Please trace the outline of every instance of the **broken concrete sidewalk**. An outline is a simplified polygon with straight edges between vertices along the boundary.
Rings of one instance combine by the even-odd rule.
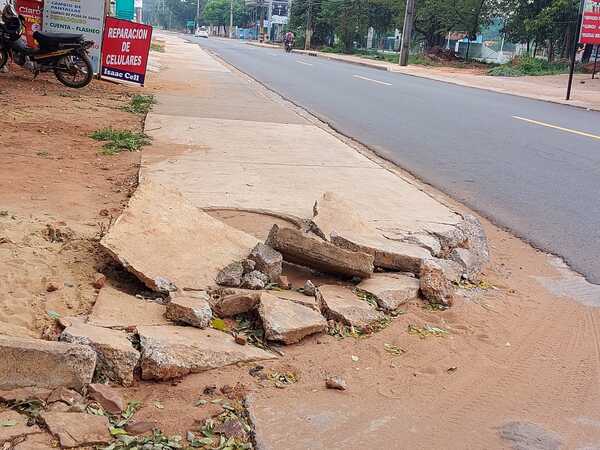
[[[387,239],[374,227],[370,224],[360,215],[352,204],[332,192],[327,192],[314,204],[312,222],[313,230],[323,238],[331,242],[335,245],[353,251],[362,251],[373,256],[375,266],[387,269],[412,272],[418,274],[420,269],[420,265],[423,260],[432,257],[431,252],[420,246],[414,244]]]
[[[298,342],[305,337],[312,334],[322,332],[326,329],[327,323],[321,314],[307,307],[297,303],[279,298],[268,293],[263,293],[258,311],[261,318],[267,339],[273,341],[280,341],[286,344],[292,344]]]
[[[87,323],[90,325],[113,328],[129,328],[134,326],[151,325],[161,325],[170,323],[164,316],[166,307],[155,302],[141,299],[121,291],[109,285],[105,285],[100,291],[91,313],[88,318]]]
[[[283,254],[286,261],[306,266],[315,269],[330,273],[353,277],[367,278],[373,273],[373,256],[359,251],[345,250],[317,237],[296,229],[288,228],[280,228],[274,224],[266,243]]]
[[[203,330],[191,327],[169,326],[145,327],[138,328],[142,353],[141,361],[142,379],[166,380],[212,369],[235,363],[271,359],[276,357],[272,354],[250,345],[243,346],[236,344],[233,337],[223,332],[209,328]]]
[[[89,346],[97,353],[96,375],[127,386],[133,384],[133,372],[139,360],[139,353],[128,339],[126,333],[121,331],[89,325],[79,320],[72,320],[70,326],[64,329],[59,340]]]
[[[171,298],[170,302],[166,305],[166,317],[172,321],[182,323],[200,328],[204,328],[210,325],[212,317],[212,311],[208,301],[209,297],[205,292],[199,292],[200,295],[189,296],[185,295],[177,295]]]
[[[112,438],[109,432],[109,422],[107,416],[93,415],[84,413],[64,412],[44,412],[41,416],[49,431],[59,439],[62,448],[69,448],[107,444]]]
[[[418,297],[420,286],[419,280],[413,276],[396,273],[378,273],[357,285],[357,288],[370,294],[375,298],[379,306],[384,310],[389,312],[395,310],[401,305]]]
[[[55,387],[62,386],[80,391],[91,382],[96,364],[96,354],[89,346],[27,338],[12,337],[0,335],[0,389],[9,389],[33,386],[40,387]]]
[[[366,329],[375,322],[385,318],[384,314],[377,310],[367,302],[361,299],[348,288],[343,286],[335,285],[323,285],[318,288],[317,293],[317,298],[321,305],[322,310],[327,318],[342,322],[360,329]]]
[[[254,246],[258,243],[257,239],[243,232],[230,227],[200,210],[185,200],[179,192],[156,183],[144,180],[138,187],[127,208],[115,222],[101,242],[102,246],[126,268],[135,275],[151,289],[161,291],[187,288],[204,289],[213,284],[220,269],[233,261],[246,258]]]

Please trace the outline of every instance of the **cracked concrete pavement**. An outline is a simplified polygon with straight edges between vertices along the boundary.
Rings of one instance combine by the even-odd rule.
[[[401,238],[413,233],[450,233],[462,217],[421,190],[410,182],[336,137],[333,132],[300,114],[288,104],[245,76],[228,67],[199,47],[173,35],[160,35],[167,43],[170,51],[159,56],[162,69],[159,78],[158,103],[146,119],[146,131],[153,137],[153,144],[143,153],[141,176],[176,188],[196,206],[206,209],[235,209],[272,212],[277,214],[302,218],[312,217],[312,205],[324,192],[331,191],[351,200],[366,218],[380,230]]]

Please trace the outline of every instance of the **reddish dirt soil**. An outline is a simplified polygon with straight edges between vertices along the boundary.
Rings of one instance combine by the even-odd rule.
[[[0,306],[0,332],[38,336],[48,323],[47,310],[70,314],[86,312],[96,295],[89,284],[96,270],[102,267],[103,258],[96,246],[96,238],[111,216],[118,215],[136,183],[140,154],[127,152],[112,156],[101,155],[101,143],[91,139],[88,135],[99,128],[109,127],[141,130],[143,117],[123,111],[122,107],[128,103],[134,89],[96,80],[80,91],[66,88],[50,76],[42,76],[32,81],[32,75],[12,65],[10,73],[0,73],[0,141],[3,149],[0,155]],[[74,232],[60,242],[50,242],[44,233],[48,224]],[[46,292],[47,283],[56,281],[61,288],[54,292]]]

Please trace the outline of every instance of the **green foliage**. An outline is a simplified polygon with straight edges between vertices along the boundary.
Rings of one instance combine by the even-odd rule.
[[[147,114],[156,102],[153,95],[144,95],[134,94],[129,104],[123,108],[124,110],[132,113],[141,114]]]
[[[223,26],[228,26],[230,22],[230,0],[208,0],[204,8],[202,16],[203,20],[210,25]],[[243,0],[234,0],[233,9],[233,21],[234,25],[239,26],[245,25],[249,19],[248,11]]]
[[[515,58],[512,63],[510,63],[492,68],[488,72],[489,75],[496,76],[515,77],[529,75],[534,76],[559,74],[564,73],[568,73],[569,67],[568,62],[550,62],[546,60],[532,57],[525,56],[523,57]]]
[[[128,130],[116,130],[109,127],[94,132],[89,136],[93,139],[106,142],[103,146],[103,154],[108,155],[113,155],[125,150],[126,151],[138,151],[145,145],[150,144],[150,137],[141,132],[135,132]]]

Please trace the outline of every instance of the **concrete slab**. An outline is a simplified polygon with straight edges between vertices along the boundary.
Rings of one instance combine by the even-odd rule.
[[[166,307],[155,302],[143,300],[119,290],[109,285],[105,285],[100,291],[91,313],[87,321],[88,324],[101,327],[118,328],[126,328],[134,326],[151,325],[161,325],[170,323],[164,316]]]
[[[267,339],[273,341],[280,341],[286,344],[292,344],[298,342],[309,335],[325,331],[327,323],[323,316],[318,312],[295,302],[284,300],[268,293],[263,293],[258,311],[261,318]]]
[[[327,191],[341,193],[350,198],[368,221],[379,229],[393,231],[397,234],[445,232],[461,220],[459,216],[406,181],[370,160],[332,135],[313,125],[266,123],[241,120],[172,116],[152,113],[148,116],[146,127],[154,139],[153,145],[145,150],[142,157],[142,175],[175,186],[196,206],[217,208],[222,207],[271,211],[305,218],[312,217],[313,202]],[[190,150],[174,158],[170,150],[173,144],[189,146]],[[365,183],[360,180],[377,179],[377,183]]]
[[[272,354],[251,345],[244,346],[236,344],[232,336],[223,332],[209,328],[203,330],[192,327],[166,326],[158,327],[142,327],[138,329],[142,354],[141,364],[142,378],[148,380],[152,379],[161,380],[176,378],[192,373],[201,372],[231,364],[277,358]]]
[[[163,290],[162,284],[174,283],[179,289],[189,288],[202,290],[215,283],[215,279],[219,270],[233,261],[245,258],[258,242],[254,237],[232,228],[201,211],[185,200],[180,193],[157,183],[143,179],[128,206],[101,241],[101,245],[127,269],[135,275],[150,288],[156,290]]]

